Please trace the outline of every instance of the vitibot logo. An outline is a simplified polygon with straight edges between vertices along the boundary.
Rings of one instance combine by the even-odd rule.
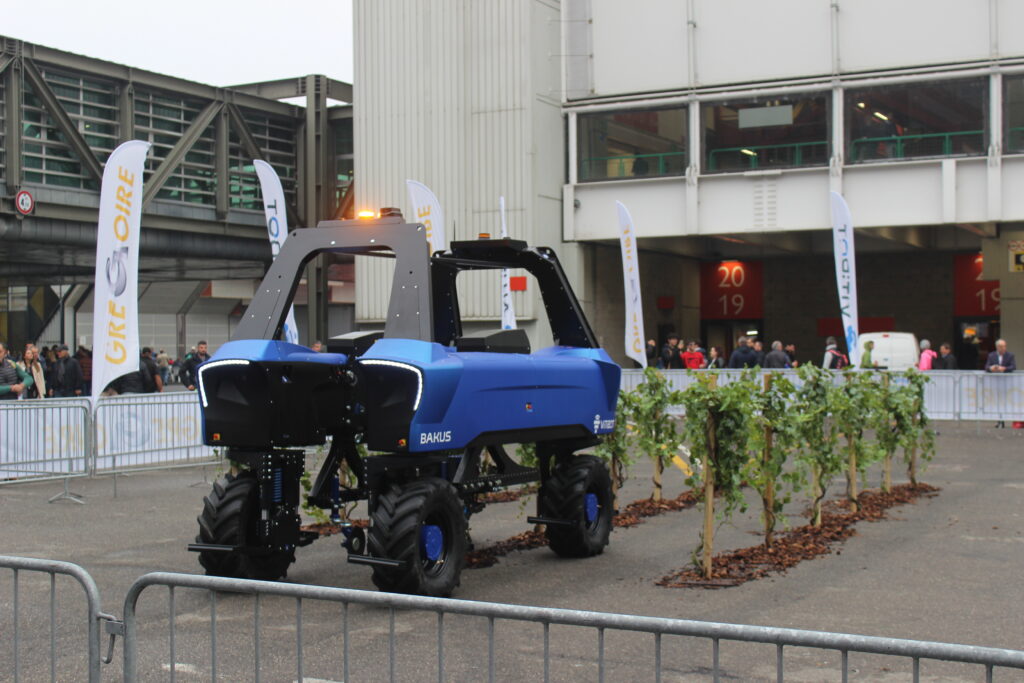
[[[601,422],[601,417],[598,413],[594,417],[593,431],[596,433],[600,428]]]

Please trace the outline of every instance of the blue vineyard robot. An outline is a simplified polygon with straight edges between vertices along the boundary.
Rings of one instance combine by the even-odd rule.
[[[367,531],[343,524],[347,561],[371,566],[374,584],[383,590],[447,597],[458,584],[468,544],[468,517],[483,508],[482,493],[539,480],[538,513],[528,521],[545,525],[549,546],[561,557],[585,557],[601,553],[610,536],[613,508],[610,477],[602,460],[578,453],[613,429],[621,370],[598,345],[554,252],[507,238],[454,242],[449,250],[430,255],[424,225],[405,223],[400,215],[370,220],[332,221],[291,233],[264,279],[231,340],[197,371],[205,444],[224,448],[233,468],[205,499],[194,550],[208,574],[268,580],[284,578],[298,547],[311,543],[318,535],[300,529],[300,487],[306,447],[331,444],[307,499],[312,505],[330,510],[365,499],[371,521]],[[317,255],[330,252],[390,258],[395,266],[384,330],[355,332],[329,340],[325,354],[278,340],[304,266]],[[524,330],[463,334],[456,283],[462,272],[520,268],[531,274],[540,288],[555,345],[532,352]],[[505,444],[536,444],[536,467],[524,467],[507,456]]]

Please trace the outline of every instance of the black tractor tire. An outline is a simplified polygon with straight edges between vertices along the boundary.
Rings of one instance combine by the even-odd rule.
[[[448,597],[459,583],[467,547],[467,523],[463,505],[454,487],[447,481],[437,478],[427,478],[398,485],[392,485],[377,498],[371,517],[367,546],[370,556],[403,561],[401,568],[373,566],[373,582],[380,590],[437,597]],[[432,534],[431,546],[427,547],[427,534]]]
[[[242,546],[255,545],[260,511],[258,485],[255,473],[251,471],[242,471],[236,474],[230,473],[215,483],[210,494],[204,498],[204,508],[197,520],[199,524],[199,534],[196,538],[196,543]],[[263,553],[252,553],[209,551],[199,553],[199,561],[208,575],[273,581],[286,577],[288,566],[295,560],[295,549],[286,551],[274,549]]]
[[[602,553],[609,540],[612,524],[614,502],[610,475],[604,462],[595,456],[579,455],[558,464],[552,474],[541,486],[540,497],[541,516],[571,522],[571,525],[546,525],[545,532],[549,547],[559,556],[576,558],[593,556]],[[588,498],[591,494],[596,500],[596,513],[592,508],[588,514]]]

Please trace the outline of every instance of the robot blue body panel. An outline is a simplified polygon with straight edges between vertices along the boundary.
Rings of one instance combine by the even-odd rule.
[[[535,431],[559,427],[580,427],[593,434],[608,433],[614,428],[615,404],[620,378],[620,370],[602,349],[584,349],[565,347],[546,348],[532,354],[454,351],[433,343],[410,340],[383,339],[376,342],[358,361],[362,364],[384,361],[404,362],[422,372],[422,397],[410,424],[408,450],[412,452],[464,448],[488,434]],[[507,441],[517,440],[511,434]]]
[[[621,370],[601,348],[549,347],[531,354],[459,351],[431,342],[403,339],[379,339],[356,361],[357,375],[362,383],[387,382],[388,378],[378,376],[378,369],[403,370],[414,384],[409,393],[408,425],[391,426],[387,442],[394,450],[412,453],[459,449],[482,442],[514,442],[556,427],[596,435],[612,431]],[[199,392],[203,406],[204,432],[210,445],[225,445],[215,419],[207,430],[208,405],[214,398],[212,387],[225,384],[216,382],[222,375],[263,368],[270,379],[266,399],[276,411],[310,410],[306,405],[280,400],[281,394],[304,367],[303,376],[322,385],[332,368],[341,373],[350,359],[341,353],[313,353],[304,347],[278,341],[240,340],[223,345],[211,360],[201,366]],[[305,433],[321,443],[324,431],[320,429]],[[371,414],[380,406],[364,405],[362,409]],[[372,395],[361,400],[375,401]]]

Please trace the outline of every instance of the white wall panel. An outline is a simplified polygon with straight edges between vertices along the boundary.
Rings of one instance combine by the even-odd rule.
[[[546,231],[560,237],[561,225],[537,226],[533,209],[539,195],[557,196],[564,176],[564,143],[559,102],[560,26],[558,6],[544,1],[491,0],[469,3],[446,0],[430,4],[406,0],[362,1],[355,3],[356,38],[355,115],[357,202],[361,207],[401,206],[410,219],[404,179],[418,179],[435,191],[444,209],[449,240],[475,238],[479,232],[499,233],[498,197],[505,195],[510,236],[532,242],[545,241]],[[382,320],[386,312],[391,264],[357,260],[357,318],[361,321]],[[485,274],[467,274],[460,283],[460,303],[466,318],[497,319],[500,315],[499,287]],[[517,312],[522,318],[534,315],[534,294],[516,295]],[[535,124],[544,128],[542,134],[534,136]]]
[[[858,71],[986,59],[990,57],[989,22],[989,0],[928,0],[924,2],[894,2],[890,0],[839,0],[840,67],[842,71]]]
[[[615,201],[622,201],[630,211],[636,231],[641,237],[674,236],[693,233],[686,231],[686,203],[685,182],[682,178],[666,180],[599,183],[578,185],[574,191],[580,206],[574,212],[575,240],[618,239],[619,233]]]
[[[1024,54],[1024,33],[1021,29],[1024,24],[1024,4],[1018,0],[998,0],[996,9],[998,52],[1001,57],[1018,56]]]
[[[682,0],[646,0],[640,3],[626,2],[619,0],[591,0],[593,18],[592,31],[594,94],[603,95],[678,89],[688,86],[688,40],[686,2]]]
[[[867,164],[847,169],[844,175],[844,195],[850,207],[855,226],[890,226],[934,224],[942,222],[943,214],[942,179],[941,162],[912,164]]]
[[[957,160],[956,173],[955,214],[957,222],[981,222],[989,220],[987,203],[988,193],[987,160],[983,158],[966,160]]]
[[[1003,159],[1001,172],[1002,184],[1002,217],[1006,220],[1024,220],[1024,194],[1021,190],[1024,186],[1024,157],[1019,156]]]
[[[696,3],[696,78],[700,85],[744,82],[826,74],[832,72],[831,53],[830,3],[826,0],[773,0],[769,2],[752,2],[748,0],[702,0]],[[626,7],[634,6],[623,2]]]

